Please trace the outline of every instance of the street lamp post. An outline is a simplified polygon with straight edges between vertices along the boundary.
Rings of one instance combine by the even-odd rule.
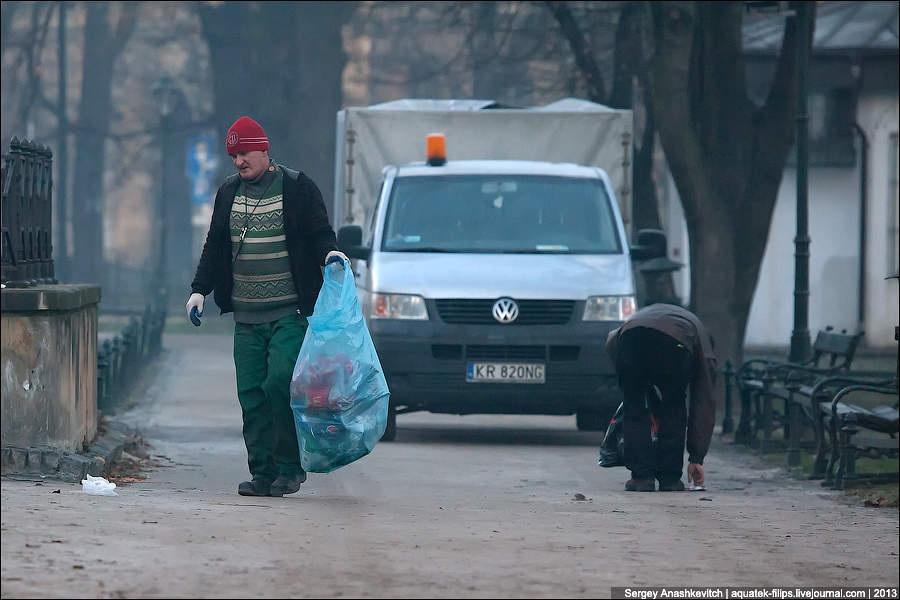
[[[808,325],[809,299],[809,274],[810,240],[808,229],[808,114],[807,81],[809,50],[809,40],[807,34],[809,27],[809,8],[805,2],[798,2],[796,10],[798,41],[797,52],[798,62],[797,66],[796,151],[796,219],[795,258],[794,311],[794,326],[791,338],[789,360],[793,362],[803,362],[811,355],[810,335]]]
[[[155,277],[157,289],[157,295],[158,310],[165,314],[168,306],[167,273],[167,252],[168,236],[167,199],[168,189],[167,162],[167,154],[170,142],[172,119],[178,92],[176,85],[170,77],[164,76],[153,85],[151,90],[158,103],[160,112],[160,132],[161,168],[160,189],[157,196],[157,227],[159,231],[159,247]]]

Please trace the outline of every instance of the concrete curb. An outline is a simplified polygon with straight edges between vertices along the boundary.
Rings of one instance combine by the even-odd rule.
[[[111,467],[120,457],[124,448],[140,443],[141,437],[138,431],[120,423],[104,419],[100,427],[101,432],[84,453],[71,453],[49,447],[29,447],[3,446],[0,450],[0,462],[3,476],[19,479],[39,480],[50,479],[73,483],[78,483],[89,474],[96,476],[104,476],[108,474]]]

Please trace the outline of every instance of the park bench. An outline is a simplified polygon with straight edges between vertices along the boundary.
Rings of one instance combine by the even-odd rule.
[[[807,395],[814,399],[830,396],[830,401],[815,403],[817,451],[811,478],[824,478],[823,486],[843,489],[849,483],[895,481],[900,480],[900,472],[894,469],[877,473],[861,473],[856,470],[856,459],[863,457],[876,458],[883,457],[900,458],[900,415],[898,403],[898,389],[900,385],[900,347],[898,347],[897,365],[893,378],[886,381],[868,381],[847,375],[821,379]],[[851,394],[868,394],[869,405],[873,398],[881,398],[885,403],[865,407],[848,402]],[[894,327],[894,339],[900,344],[900,327]],[[825,453],[830,446],[830,456],[825,466]],[[826,430],[830,439],[830,444],[825,441]]]
[[[801,410],[812,419],[815,435],[815,457],[810,479],[824,479],[823,486],[843,488],[844,479],[877,479],[873,476],[855,473],[855,460],[860,456],[896,456],[898,423],[897,396],[897,379],[876,379],[847,374],[821,378],[812,385],[789,385],[796,396],[789,401],[794,410],[791,417],[787,448],[789,465],[799,464],[799,414]],[[864,406],[847,401],[848,394],[864,392],[877,397],[884,396],[895,399],[893,405]],[[855,438],[861,427],[866,435]],[[791,460],[792,453],[796,453],[796,460]]]
[[[817,417],[819,404],[830,399],[823,397],[824,389],[814,390],[819,379],[848,373],[863,333],[849,334],[845,330],[837,334],[830,326],[817,334],[811,359],[801,363],[760,359],[747,360],[741,365],[736,377],[742,405],[740,420],[735,436],[737,442],[755,444],[761,452],[787,445],[789,463],[799,463],[800,433],[804,425],[812,425]],[[773,432],[780,427],[784,433],[783,441],[773,440]],[[782,410],[778,412],[775,403],[780,401]]]
[[[881,473],[860,473],[856,471],[855,462],[860,457],[877,458],[883,456],[896,458],[900,455],[898,407],[898,387],[896,378],[889,383],[880,385],[869,383],[855,383],[842,388],[834,396],[828,407],[830,413],[828,417],[832,439],[832,457],[827,467],[823,484],[838,489],[843,489],[848,483],[863,482],[875,483],[900,480],[900,474],[896,471]],[[893,405],[879,405],[867,408],[846,402],[845,398],[854,392],[864,392],[875,395],[881,395],[893,400]]]

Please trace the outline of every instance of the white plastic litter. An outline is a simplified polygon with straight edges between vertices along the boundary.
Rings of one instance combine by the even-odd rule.
[[[109,481],[102,477],[94,477],[89,474],[86,474],[87,479],[82,480],[83,491],[91,495],[112,496],[118,496],[117,492],[115,491],[116,485],[115,483]]]

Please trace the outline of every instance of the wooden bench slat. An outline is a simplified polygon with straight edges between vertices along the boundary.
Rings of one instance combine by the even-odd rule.
[[[875,449],[888,450],[896,448],[900,448],[900,439],[894,438],[877,437],[871,436],[862,436],[858,435],[853,437],[853,446],[860,448],[870,448]]]

